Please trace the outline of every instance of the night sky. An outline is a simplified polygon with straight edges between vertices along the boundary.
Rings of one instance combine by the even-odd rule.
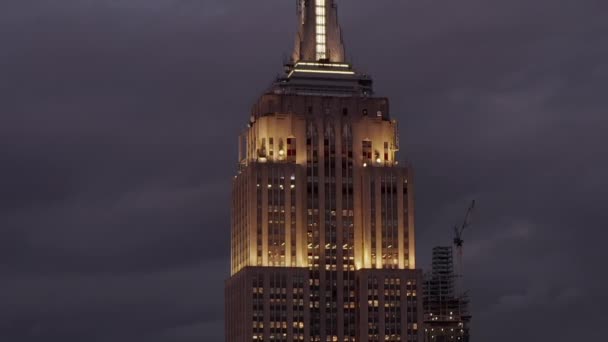
[[[228,275],[230,186],[236,166],[237,136],[248,120],[250,106],[281,70],[283,59],[291,53],[296,25],[295,0],[1,0],[0,5],[0,340],[10,342],[158,342],[223,341],[223,283]],[[474,341],[586,341],[603,339],[608,321],[607,273],[608,203],[608,4],[607,0],[341,0],[340,14],[348,56],[358,69],[374,76],[377,94],[391,98],[392,117],[400,121],[403,160],[412,162],[416,170],[417,253],[420,267],[428,267],[432,245],[451,243],[453,225],[461,221],[470,199],[479,201],[471,229],[465,232],[465,272],[472,299]]]

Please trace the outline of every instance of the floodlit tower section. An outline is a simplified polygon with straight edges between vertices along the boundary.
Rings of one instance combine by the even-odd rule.
[[[240,137],[242,155],[239,159],[240,171],[235,180],[234,199],[236,237],[233,241],[233,274],[245,266],[309,266],[308,250],[311,243],[307,237],[311,234],[316,237],[319,233],[304,234],[310,225],[322,230],[338,223],[353,225],[352,241],[342,243],[354,251],[353,260],[358,268],[415,268],[415,253],[412,169],[398,164],[397,156],[396,122],[388,117],[388,99],[376,98],[264,94],[253,107],[248,129]],[[266,205],[278,210],[278,216],[267,212]],[[312,211],[315,215],[314,223],[308,222]],[[312,244],[317,248],[322,239]],[[326,201],[327,209],[319,208]],[[329,222],[318,222],[321,217]],[[278,230],[280,237],[273,235]]]
[[[233,183],[231,246],[231,276],[226,285],[226,334],[228,342],[273,341],[310,341],[317,342],[418,341],[422,341],[422,301],[418,296],[422,289],[422,274],[415,267],[413,172],[407,163],[398,163],[399,142],[397,122],[391,118],[388,98],[373,96],[371,78],[357,72],[345,60],[334,0],[309,0],[300,2],[298,36],[293,60],[285,67],[285,71],[252,107],[245,130],[239,137],[238,172]]]

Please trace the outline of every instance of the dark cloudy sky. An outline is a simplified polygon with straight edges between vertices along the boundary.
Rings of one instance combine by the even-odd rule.
[[[158,342],[223,341],[223,282],[228,272],[230,184],[236,161],[236,136],[245,126],[250,105],[281,69],[282,58],[290,53],[295,27],[295,0],[1,0],[0,5],[0,340],[10,342]],[[427,267],[432,245],[450,243],[452,225],[461,219],[469,199],[479,200],[473,228],[465,234],[466,273],[473,300],[475,341],[586,341],[603,339],[608,321],[607,273],[608,199],[608,2],[604,0],[342,0],[340,14],[349,55],[357,67],[375,76],[377,93],[391,97],[393,117],[400,120],[403,157],[413,162],[417,171],[417,230],[419,265]]]

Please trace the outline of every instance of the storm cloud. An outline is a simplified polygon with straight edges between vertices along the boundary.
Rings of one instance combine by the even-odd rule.
[[[296,25],[294,1],[196,0],[5,0],[0,3],[0,339],[17,342],[223,341],[223,282],[228,275],[230,186],[236,163],[237,136],[247,123],[249,108],[277,74],[292,46]],[[420,267],[427,268],[432,246],[451,242],[451,227],[462,219],[468,200],[479,201],[472,228],[465,232],[465,277],[473,302],[473,338],[477,341],[588,341],[605,335],[608,278],[605,269],[607,231],[608,115],[608,2],[600,0],[448,0],[338,1],[348,57],[358,69],[374,76],[376,92],[391,99],[392,116],[401,123],[402,159],[412,163],[416,171],[417,253]]]

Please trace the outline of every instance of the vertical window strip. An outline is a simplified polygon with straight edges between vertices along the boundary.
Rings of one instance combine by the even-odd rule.
[[[371,208],[370,209],[371,217],[370,221],[371,233],[371,254],[372,268],[377,268],[377,257],[376,253],[377,249],[376,228],[376,199],[375,182],[374,178],[370,183],[370,194],[371,199],[370,203]]]
[[[315,0],[316,5],[315,9],[316,19],[316,54],[317,60],[327,59],[327,47],[326,24],[326,0]]]

